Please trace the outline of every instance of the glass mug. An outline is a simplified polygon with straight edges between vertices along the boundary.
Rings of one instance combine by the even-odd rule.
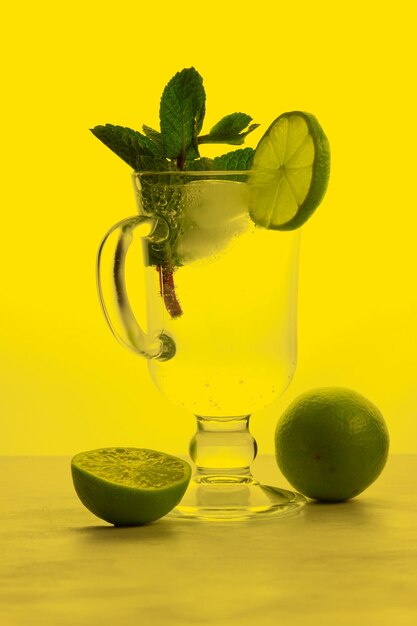
[[[117,223],[104,238],[98,255],[98,285],[101,304],[111,330],[121,343],[147,359],[150,375],[157,388],[172,402],[196,416],[197,430],[190,443],[190,455],[195,465],[195,473],[185,496],[177,508],[170,514],[178,517],[227,521],[291,513],[304,504],[305,499],[297,493],[261,484],[253,478],[249,467],[257,452],[256,442],[249,431],[249,418],[252,413],[269,405],[282,394],[292,379],[296,365],[297,343],[297,290],[300,231],[274,231],[256,226],[250,218],[250,205],[261,195],[273,198],[271,173],[251,175],[249,171],[136,172],[133,176],[139,214]],[[128,294],[141,297],[126,278],[127,268],[133,257],[127,254],[135,235],[141,239],[146,289],[147,328],[145,333],[135,318]]]

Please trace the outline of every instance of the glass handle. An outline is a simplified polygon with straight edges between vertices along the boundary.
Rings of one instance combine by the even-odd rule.
[[[100,246],[97,261],[97,279],[100,302],[107,321],[113,333],[121,344],[144,357],[150,359],[167,360],[173,357],[175,353],[175,345],[172,339],[164,334],[154,337],[147,335],[141,328],[131,308],[127,292],[125,276],[126,255],[133,240],[134,230],[144,239],[153,243],[161,243],[167,240],[169,235],[169,228],[167,224],[162,218],[156,217],[134,216],[121,221],[111,228],[104,238]]]

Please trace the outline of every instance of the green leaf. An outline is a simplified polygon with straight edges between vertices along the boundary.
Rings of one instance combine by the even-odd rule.
[[[225,133],[232,134],[236,134],[244,130],[248,125],[251,120],[252,122],[252,117],[243,113],[239,112],[225,116],[211,129],[210,134],[215,135],[221,135]]]
[[[146,155],[139,155],[137,158],[135,171],[147,172],[158,171],[162,172],[169,171],[178,171],[178,168],[175,163],[163,158],[154,157],[150,157]]]
[[[162,160],[158,149],[155,145],[149,138],[135,130],[125,127],[108,124],[97,126],[90,130],[94,135],[135,170],[142,168],[142,157],[146,157],[160,161]]]
[[[202,126],[205,112],[205,94],[202,77],[192,66],[179,71],[168,83],[163,92],[160,105],[160,117],[161,133],[165,156],[174,159],[184,162],[186,157],[191,159],[199,157],[197,138]]]
[[[144,133],[157,147],[161,154],[163,154],[163,147],[161,133],[158,131],[146,125],[143,125],[142,128]]]
[[[245,170],[250,169],[255,151],[251,147],[246,147],[248,148],[235,150],[215,158],[212,165],[214,170]]]
[[[203,157],[198,159],[192,160],[186,160],[184,166],[184,171],[207,171],[213,169],[213,159],[207,158],[208,157]]]
[[[259,126],[259,124],[253,124],[248,127],[249,123],[252,119],[249,115],[242,113],[233,113],[222,118],[210,131],[209,135],[203,135],[198,138],[198,143],[223,143],[235,145],[243,144],[245,137]],[[244,132],[242,132],[246,128],[248,129]]]

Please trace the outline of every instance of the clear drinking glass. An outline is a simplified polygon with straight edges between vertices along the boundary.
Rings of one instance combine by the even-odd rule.
[[[229,520],[291,513],[306,502],[303,497],[287,490],[261,485],[253,477],[249,468],[257,452],[256,442],[249,431],[250,414],[267,406],[282,394],[292,379],[296,365],[297,342],[296,321],[298,267],[300,230],[285,232],[256,227],[250,217],[250,206],[262,193],[264,198],[273,196],[273,173],[229,172],[191,172],[135,173],[133,177],[139,213],[115,225],[104,238],[98,257],[98,282],[101,304],[112,331],[122,344],[148,359],[150,375],[157,388],[172,402],[196,416],[197,428],[188,448],[196,470],[186,495],[171,515],[187,518]],[[141,239],[146,289],[147,329],[143,330],[135,318],[130,302],[145,296],[134,285],[137,256],[127,253],[135,234]]]

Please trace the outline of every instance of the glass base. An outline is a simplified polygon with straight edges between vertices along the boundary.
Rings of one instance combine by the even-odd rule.
[[[250,476],[235,476],[201,475],[192,479],[186,493],[181,502],[168,516],[178,519],[189,519],[224,522],[285,516],[297,513],[306,502],[306,498],[298,493],[261,484]]]

